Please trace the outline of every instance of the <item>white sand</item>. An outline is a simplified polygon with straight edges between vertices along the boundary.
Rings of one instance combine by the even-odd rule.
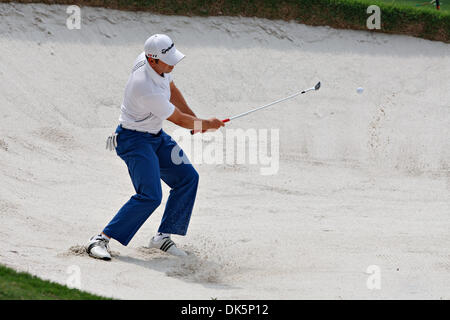
[[[0,263],[66,284],[69,266],[80,266],[82,290],[125,299],[228,299],[373,298],[450,299],[450,45],[410,37],[341,30],[250,18],[193,18],[82,8],[82,30],[67,30],[65,6],[0,4],[0,245]],[[118,256],[110,263],[89,258],[76,250],[92,235],[100,231],[134,191],[125,165],[118,157],[104,149],[105,137],[116,128],[123,92],[133,60],[141,52],[145,38],[154,33],[168,33],[187,56],[174,70],[175,82],[200,117],[227,117],[322,82],[322,89],[229,124],[228,128],[280,128],[280,169],[277,175],[262,176],[257,165],[196,165],[201,177],[198,196],[188,235],[173,238],[192,255],[183,261],[144,247],[159,224],[169,189],[163,184],[164,202],[126,248],[112,240],[111,247]],[[366,285],[369,265],[378,265],[381,271],[381,290],[369,290]],[[176,128],[168,122],[164,128],[170,134]],[[360,86],[366,90],[360,96],[355,91]]]

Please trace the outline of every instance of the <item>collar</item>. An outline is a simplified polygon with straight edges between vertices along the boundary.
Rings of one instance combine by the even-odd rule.
[[[164,77],[163,77],[159,74],[149,65],[148,61],[146,61],[145,66],[146,69],[151,78],[157,83],[159,84],[164,82],[164,81],[167,76],[164,73]]]

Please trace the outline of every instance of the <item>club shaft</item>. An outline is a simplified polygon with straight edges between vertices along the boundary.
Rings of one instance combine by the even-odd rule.
[[[300,94],[302,94],[312,90],[314,90],[314,88],[309,88],[309,89],[298,92],[289,96],[275,101],[270,103],[256,108],[240,114],[230,117],[228,121],[227,122],[232,120],[235,119],[245,116],[249,114],[268,107],[281,102],[287,100],[296,96]]]
[[[222,120],[223,123],[225,123],[238,118],[245,116],[249,114],[268,107],[286,100],[294,97],[298,95],[303,94],[309,91],[316,90],[320,89],[320,82],[316,84],[316,86],[293,94],[287,97],[274,101],[270,103],[256,108],[240,114]],[[194,135],[194,130],[191,130],[190,133]]]

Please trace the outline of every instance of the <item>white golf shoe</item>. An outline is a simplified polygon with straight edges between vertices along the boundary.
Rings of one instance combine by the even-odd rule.
[[[175,243],[171,240],[170,236],[166,236],[156,241],[154,236],[150,241],[149,246],[151,248],[156,248],[173,255],[182,257],[187,256],[187,253],[177,247]]]
[[[111,260],[111,256],[109,250],[109,241],[101,236],[99,235],[98,235],[91,238],[86,246],[86,251],[90,256],[98,259],[107,260]]]

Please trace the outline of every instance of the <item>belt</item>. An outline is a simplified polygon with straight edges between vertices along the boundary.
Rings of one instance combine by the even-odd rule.
[[[162,129],[160,129],[158,133],[154,134],[155,133],[151,133],[147,131],[141,131],[133,129],[130,129],[125,127],[121,124],[119,124],[120,127],[125,130],[133,131],[138,132],[147,133],[155,137],[157,137],[161,135],[162,131]]]

